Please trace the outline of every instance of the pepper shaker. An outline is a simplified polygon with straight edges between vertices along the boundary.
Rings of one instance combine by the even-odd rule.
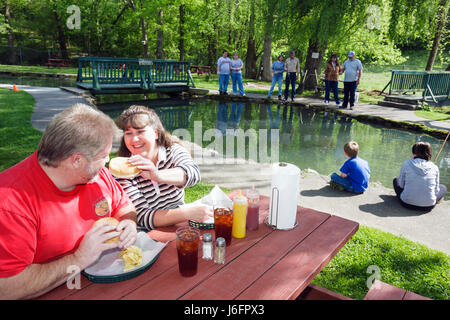
[[[225,251],[226,243],[224,238],[220,237],[216,239],[215,254],[214,258],[214,262],[218,264],[224,264],[225,262]]]
[[[212,240],[212,236],[210,233],[206,233],[203,235],[202,250],[203,253],[202,258],[205,260],[212,260],[213,248]]]

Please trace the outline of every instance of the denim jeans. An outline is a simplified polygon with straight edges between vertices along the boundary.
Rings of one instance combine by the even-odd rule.
[[[331,180],[340,185],[347,191],[354,193],[358,193],[359,194],[361,192],[357,192],[353,187],[351,182],[348,178],[344,178],[339,175],[335,173],[334,172],[331,176]]]
[[[349,101],[350,103],[350,107],[353,107],[354,105],[355,99],[355,95],[357,87],[356,81],[352,82],[344,82],[344,95],[343,108],[346,108],[348,104]]]
[[[280,96],[281,98],[282,92],[282,91],[283,74],[279,73],[277,74],[273,74],[272,80],[272,84],[268,94],[268,97],[271,97],[273,91],[276,84],[277,82],[278,84],[278,96]]]
[[[424,207],[417,206],[406,203],[401,200],[400,196],[404,189],[399,186],[397,177],[393,179],[393,185],[396,195],[402,206],[408,209],[428,212],[432,210],[435,206],[436,204],[432,206]],[[440,201],[445,195],[447,191],[447,189],[445,185],[439,184],[440,190],[438,194],[436,194],[436,203]]]
[[[292,99],[294,99],[295,95],[296,76],[296,74],[295,72],[291,72],[286,74],[285,85],[285,89],[284,96],[286,100],[287,100],[289,92],[289,86],[292,85],[292,89],[291,94]]]
[[[241,73],[233,73],[232,71],[231,75],[232,83],[232,88],[233,94],[237,94],[237,86],[239,89],[239,93],[240,95],[244,95],[245,94],[243,86],[242,75]]]
[[[224,93],[227,92],[228,85],[229,81],[229,74],[219,74],[219,90],[222,94],[223,91]]]
[[[325,80],[325,98],[324,100],[329,102],[330,100],[330,91],[333,90],[333,93],[336,104],[340,104],[339,94],[338,89],[338,81],[333,81]]]

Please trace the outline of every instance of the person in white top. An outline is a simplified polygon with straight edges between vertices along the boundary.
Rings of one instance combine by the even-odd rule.
[[[431,145],[426,142],[416,142],[412,148],[412,159],[405,161],[402,165],[399,176],[393,180],[394,189],[401,204],[406,208],[414,210],[427,211],[431,211],[438,202],[445,196],[447,189],[445,185],[439,184],[439,168],[431,161],[432,153]]]

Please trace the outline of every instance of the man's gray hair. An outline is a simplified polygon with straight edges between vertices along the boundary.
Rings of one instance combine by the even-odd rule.
[[[55,115],[47,127],[41,139],[37,149],[37,153],[38,161],[46,166],[57,167],[60,162],[68,158],[78,152],[83,154],[90,161],[104,149],[109,139],[114,137],[117,134],[118,130],[113,120],[105,114],[95,108],[84,104],[78,103],[60,113]]]

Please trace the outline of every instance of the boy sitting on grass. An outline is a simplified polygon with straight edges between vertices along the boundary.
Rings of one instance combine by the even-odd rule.
[[[341,175],[334,173],[331,176],[330,186],[335,189],[344,190],[351,192],[360,194],[367,190],[370,177],[370,170],[368,162],[358,157],[359,147],[356,141],[349,141],[344,146],[344,152],[346,157],[349,158],[340,169]]]

